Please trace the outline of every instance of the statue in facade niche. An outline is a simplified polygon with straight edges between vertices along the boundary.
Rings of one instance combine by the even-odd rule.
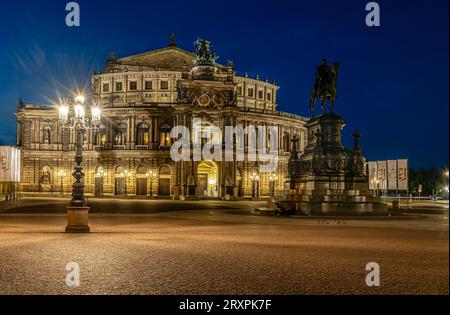
[[[50,142],[50,130],[47,128],[46,127],[43,131],[43,141],[45,144],[49,144]]]
[[[45,185],[49,185],[51,182],[51,177],[50,170],[48,168],[44,168],[42,172],[41,180],[41,184]]]
[[[329,111],[332,112],[334,108],[334,103],[337,96],[337,81],[339,70],[339,63],[334,63],[332,67],[329,66],[327,59],[323,59],[323,61],[321,65],[317,67],[316,76],[315,82],[313,88],[310,101],[310,107],[312,112],[314,112],[316,101],[321,101],[321,107],[324,112],[328,111],[327,110],[326,105],[327,101],[329,104]]]

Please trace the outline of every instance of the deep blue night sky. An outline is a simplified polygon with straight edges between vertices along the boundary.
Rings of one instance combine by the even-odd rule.
[[[149,0],[107,1],[79,0],[81,11],[81,27],[69,28],[65,25],[65,4],[70,1],[18,1],[3,3],[0,12],[0,143],[15,145],[15,113],[19,96],[27,102],[48,104],[56,100],[58,93],[64,94],[77,87],[88,86],[90,73],[101,69],[108,52],[114,50],[121,57],[166,46],[170,32],[176,33],[178,46],[193,51],[193,42],[199,36],[212,41],[222,64],[228,59],[234,59],[239,75],[246,71],[253,77],[258,73],[263,78],[275,79],[281,86],[278,99],[279,110],[307,116],[309,111],[308,103],[316,65],[324,58],[341,63],[339,94],[336,110],[347,122],[344,135],[346,144],[351,146],[351,134],[357,127],[362,135],[362,147],[369,160],[409,158],[412,167],[429,166],[443,167],[448,165],[449,54],[448,29],[448,0],[422,1],[391,0],[379,1],[381,8],[381,28],[370,28],[365,25],[365,1],[312,0],[308,1],[155,1]]]

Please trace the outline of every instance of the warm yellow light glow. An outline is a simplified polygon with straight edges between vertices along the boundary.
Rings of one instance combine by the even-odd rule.
[[[64,121],[68,120],[69,109],[68,106],[64,105],[61,105],[59,108],[59,118],[60,120],[64,120]]]
[[[84,118],[84,109],[82,105],[75,105],[74,110],[75,110],[75,114],[76,118]]]
[[[81,95],[76,96],[75,100],[77,103],[84,104],[85,100],[85,97],[84,96],[80,94]]]
[[[104,133],[101,137],[101,143],[103,146],[106,142],[106,136]]]
[[[99,172],[95,174],[95,177],[105,177],[107,176],[107,172],[103,171],[99,171]]]
[[[101,117],[101,109],[98,107],[92,107],[91,109],[92,117],[92,121],[95,122],[99,122]]]

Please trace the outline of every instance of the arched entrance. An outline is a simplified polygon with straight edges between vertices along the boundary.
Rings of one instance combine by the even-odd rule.
[[[95,172],[95,196],[98,197],[103,197],[104,191],[104,177],[106,176],[106,172],[104,170],[103,166],[100,165],[96,167]]]
[[[162,166],[159,171],[159,188],[158,195],[161,196],[170,196],[171,173],[170,167],[166,166]]]
[[[124,196],[126,195],[126,191],[125,174],[124,176],[125,170],[123,166],[117,166],[115,170],[115,195],[118,196]]]
[[[199,165],[197,169],[197,196],[206,197],[219,197],[219,169],[216,163],[212,161],[202,161]]]
[[[147,181],[148,183],[147,167],[142,165],[137,168],[136,175],[136,195],[139,196],[145,196],[148,194],[147,191]]]

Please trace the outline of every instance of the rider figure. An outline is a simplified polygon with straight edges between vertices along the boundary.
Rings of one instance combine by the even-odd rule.
[[[325,92],[326,86],[328,82],[330,75],[331,68],[328,64],[328,63],[327,59],[323,59],[321,64],[317,69],[317,78],[316,85],[317,83],[316,89],[321,92]]]

